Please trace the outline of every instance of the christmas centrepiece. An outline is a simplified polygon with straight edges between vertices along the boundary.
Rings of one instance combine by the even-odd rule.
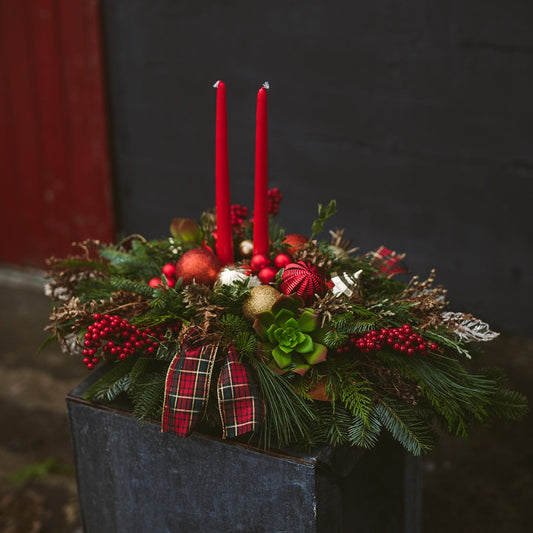
[[[371,447],[387,432],[413,454],[425,453],[435,445],[438,425],[455,435],[465,437],[471,425],[497,418],[517,420],[527,412],[527,401],[519,392],[508,389],[501,371],[477,369],[479,341],[489,341],[497,335],[483,322],[470,315],[449,311],[445,290],[436,284],[433,270],[427,279],[408,278],[403,256],[383,247],[369,253],[357,253],[343,231],[330,231],[331,239],[317,239],[336,209],[335,201],[320,207],[309,236],[288,233],[273,222],[281,201],[280,190],[267,188],[266,91],[261,89],[258,99],[255,198],[253,220],[245,206],[230,205],[224,84],[217,84],[216,210],[206,211],[198,221],[178,217],[171,222],[169,239],[147,240],[136,234],[113,246],[91,241],[76,244],[78,252],[64,259],[50,258],[48,293],[54,301],[48,329],[64,348],[78,356],[89,370],[107,361],[108,371],[87,390],[86,397],[94,402],[112,402],[126,398],[139,421],[160,420],[162,430],[186,437],[194,430],[244,440],[264,448],[292,446],[305,449],[322,445]]]

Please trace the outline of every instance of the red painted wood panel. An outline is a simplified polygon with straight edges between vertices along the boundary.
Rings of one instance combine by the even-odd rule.
[[[68,254],[72,242],[90,238],[112,241],[115,235],[106,117],[100,21],[100,8],[98,0],[0,0],[0,173],[2,186],[0,192],[0,262],[43,267],[46,256]]]

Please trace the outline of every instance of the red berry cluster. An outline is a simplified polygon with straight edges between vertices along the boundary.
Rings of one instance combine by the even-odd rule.
[[[365,353],[369,353],[379,351],[387,346],[398,352],[411,356],[418,352],[421,355],[427,355],[428,350],[435,351],[438,349],[438,345],[434,343],[430,344],[426,343],[422,337],[412,331],[410,324],[406,324],[399,328],[383,328],[380,330],[373,330],[360,337],[354,335],[350,335],[348,345],[338,348],[337,352],[349,351],[354,347]]]
[[[250,265],[252,272],[257,273],[258,277],[262,284],[269,284],[274,280],[279,269],[284,268],[293,261],[288,254],[281,253],[276,255],[272,266],[269,256],[265,254],[256,254],[251,258]]]
[[[165,342],[165,332],[167,328],[176,331],[180,328],[180,324],[169,326],[159,326],[141,329],[117,315],[103,315],[96,313],[93,317],[95,321],[88,329],[84,336],[83,362],[90,371],[99,361],[97,354],[99,350],[123,360],[138,351],[147,356],[152,354],[160,343]]]
[[[278,214],[279,210],[279,206],[281,202],[282,198],[279,188],[278,187],[268,190],[268,213],[274,216]]]
[[[244,222],[248,217],[249,212],[248,207],[239,204],[231,205],[231,223],[234,228],[240,228]]]
[[[149,285],[154,288],[166,288],[167,286],[171,288],[175,286],[177,281],[176,274],[176,268],[175,264],[168,263],[163,266],[161,272],[166,278],[166,285],[161,277],[154,277],[149,281]]]

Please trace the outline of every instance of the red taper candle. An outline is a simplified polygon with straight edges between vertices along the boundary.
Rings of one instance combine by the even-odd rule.
[[[234,262],[231,218],[229,172],[227,125],[226,95],[225,84],[220,80],[215,86],[217,90],[216,125],[216,218],[217,227],[216,253],[223,266]]]
[[[264,86],[259,90],[257,100],[256,131],[255,174],[255,191],[254,212],[253,219],[254,223],[253,240],[253,255],[262,253],[269,254],[269,235],[268,212],[268,133],[267,110],[267,92]]]

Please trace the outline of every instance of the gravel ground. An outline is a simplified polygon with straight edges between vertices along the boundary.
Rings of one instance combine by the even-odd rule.
[[[46,337],[44,330],[50,303],[34,283],[35,287],[4,278],[0,290],[0,333],[2,340],[0,351],[0,531],[7,533],[25,533],[50,532],[81,533],[76,487],[64,399],[65,395],[88,374],[79,361],[62,354],[56,346],[47,348],[37,357],[36,350]],[[443,437],[440,446],[424,459],[423,525],[426,533],[456,532],[475,533],[525,533],[533,530],[533,428],[530,416],[520,423],[505,423],[489,429],[484,428],[474,431],[467,441]],[[499,365],[505,369],[513,386],[532,398],[533,394],[533,340],[504,335],[487,345],[488,364]]]

